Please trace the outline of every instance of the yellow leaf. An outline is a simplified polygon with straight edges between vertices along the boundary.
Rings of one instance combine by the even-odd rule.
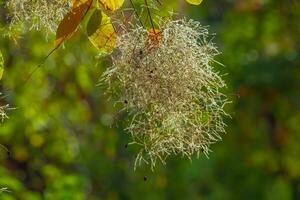
[[[91,16],[87,25],[87,33],[89,37],[89,39],[94,46],[98,48],[101,54],[109,54],[112,52],[116,45],[117,39],[117,34],[110,19],[105,13],[100,10],[95,10],[93,14]]]
[[[112,11],[114,11],[118,9],[123,5],[124,1],[125,0],[98,0],[99,3],[103,6],[105,10]]]
[[[186,0],[189,4],[196,5],[200,5],[201,4],[203,0]]]
[[[1,81],[4,70],[4,61],[1,51],[0,52],[0,79]]]
[[[87,0],[82,3],[77,4],[77,6],[72,9],[64,18],[60,23],[57,30],[56,35],[55,46],[56,48],[60,46],[63,42],[71,37],[76,30],[82,20],[91,6],[92,2],[92,0]]]

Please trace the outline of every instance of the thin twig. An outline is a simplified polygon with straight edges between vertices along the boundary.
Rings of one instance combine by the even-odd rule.
[[[154,34],[156,34],[153,21],[150,10],[148,4],[147,0],[144,0],[147,10],[150,20],[151,24]]]
[[[130,2],[132,6],[132,8],[133,8],[136,15],[138,19],[138,20],[143,28],[145,28],[145,27],[142,22],[138,13],[135,7],[133,2],[131,1],[133,0],[130,0]]]

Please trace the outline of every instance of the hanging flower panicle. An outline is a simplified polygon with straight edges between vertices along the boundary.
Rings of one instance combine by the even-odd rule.
[[[116,54],[112,55],[113,65],[104,74],[101,81],[107,85],[107,92],[118,102],[122,103],[124,107],[130,114],[130,119],[127,126],[127,131],[131,134],[133,142],[130,144],[137,144],[141,147],[136,159],[135,167],[143,162],[150,163],[153,168],[159,159],[163,164],[168,156],[180,155],[190,158],[195,154],[203,153],[208,156],[210,144],[221,140],[220,133],[224,133],[224,123],[222,118],[225,113],[223,108],[227,98],[219,90],[226,85],[221,77],[212,66],[214,62],[214,56],[219,53],[214,45],[209,39],[209,31],[198,22],[191,20],[182,19],[173,21],[169,20],[162,21],[159,26],[158,31],[150,30],[138,26],[119,36]],[[153,31],[157,35],[153,40]]]

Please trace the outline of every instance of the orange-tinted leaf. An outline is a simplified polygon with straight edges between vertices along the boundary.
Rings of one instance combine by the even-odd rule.
[[[112,11],[114,11],[118,9],[123,5],[124,1],[125,0],[98,0],[99,3],[103,6],[105,10]]]
[[[89,38],[89,39],[94,46],[98,48],[101,54],[110,54],[113,50],[115,48],[117,39],[117,35],[109,17],[103,12],[100,10],[95,10],[93,14],[91,16],[88,23],[87,27],[87,31]]]
[[[83,3],[77,5],[79,6],[73,8],[64,18],[60,23],[57,30],[56,34],[55,47],[59,47],[65,40],[69,39],[76,30],[83,18],[86,14],[92,3],[92,0],[88,0]]]

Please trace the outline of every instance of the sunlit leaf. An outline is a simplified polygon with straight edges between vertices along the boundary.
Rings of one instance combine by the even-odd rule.
[[[196,5],[200,5],[201,4],[203,0],[186,0],[189,4]]]
[[[87,0],[86,2],[80,3],[69,12],[60,23],[57,30],[56,35],[55,45],[56,47],[60,46],[63,42],[71,37],[76,30],[83,18],[84,17],[91,6],[92,2],[92,0]]]
[[[0,52],[0,80],[1,80],[3,75],[4,69],[4,61],[1,51]]]
[[[105,10],[114,11],[118,9],[123,5],[124,1],[125,0],[98,0],[99,3],[103,6]]]
[[[108,54],[112,52],[116,45],[117,35],[109,17],[104,13],[100,10],[95,10],[93,14],[91,16],[88,22],[87,27],[87,33],[89,37],[89,39],[94,46],[98,48],[101,54]]]

